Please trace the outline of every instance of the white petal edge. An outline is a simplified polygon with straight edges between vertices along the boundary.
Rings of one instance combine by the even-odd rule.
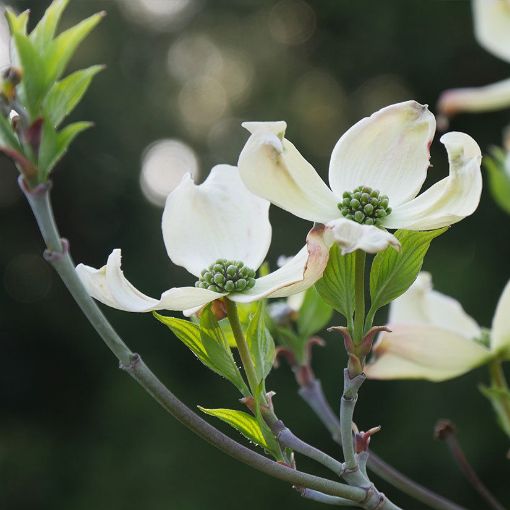
[[[488,51],[498,57],[510,63],[510,4],[509,0],[472,0],[475,34],[480,45]]]
[[[492,111],[510,107],[510,79],[506,79],[492,84],[481,87],[452,89],[444,91],[441,95],[438,102],[438,110],[447,117],[451,117],[457,113],[468,112],[472,113]]]
[[[426,379],[432,381],[441,381],[457,377],[486,362],[491,356],[490,351],[474,341],[465,338],[445,329],[430,325],[389,325],[391,332],[381,334],[373,349],[375,359],[365,367],[365,374],[372,379]]]
[[[383,224],[388,228],[400,228],[412,230],[427,230],[439,228],[453,224],[472,214],[478,206],[482,189],[481,160],[481,150],[475,140],[467,134],[459,132],[449,132],[442,136],[440,140],[445,146],[448,153],[449,165],[449,176],[441,180],[414,199],[393,209],[392,213],[383,220]]]
[[[220,258],[241,261],[247,266],[256,270],[265,259],[271,240],[271,225],[269,221],[269,202],[251,193],[242,182],[237,168],[230,165],[217,165],[211,171],[204,183],[196,185],[189,174],[185,175],[175,190],[168,196],[163,214],[162,225],[163,236],[168,255],[174,263],[185,268],[191,273],[198,277],[201,271]]]
[[[326,223],[326,239],[329,244],[337,243],[340,246],[342,255],[348,254],[358,249],[362,250],[368,253],[376,253],[384,250],[390,246],[398,251],[400,248],[400,244],[396,237],[390,233],[377,227],[368,225],[362,225],[354,221],[342,218]]]
[[[496,353],[510,358],[510,280],[506,285],[500,297],[497,305],[495,314],[493,319],[491,335],[491,350]]]
[[[296,255],[277,270],[266,276],[257,279],[255,286],[251,289],[242,293],[233,293],[229,295],[229,299],[242,303],[252,302],[266,297],[273,298],[286,297],[303,292],[321,278],[327,264],[329,256],[329,248],[324,239],[325,226],[319,225],[312,228],[307,237],[307,244]]]
[[[90,296],[113,308],[130,312],[147,312],[158,310],[182,311],[197,306],[202,306],[225,295],[204,289],[189,287],[172,288],[162,294],[160,300],[149,297],[138,290],[125,278],[121,268],[121,250],[117,249],[110,254],[106,265],[99,269],[80,264],[76,268],[77,273]]]
[[[336,198],[312,166],[303,157],[290,141],[284,138],[286,123],[281,122],[246,122],[242,125],[252,133],[241,152],[238,164],[241,177],[246,186],[255,194],[264,198],[281,208],[297,216],[310,221],[324,223],[339,216]]]
[[[360,185],[368,186],[378,190],[389,197],[391,208],[415,197],[425,181],[430,158],[429,147],[435,132],[435,118],[426,106],[413,100],[388,106],[361,120],[352,127],[339,139],[332,153],[329,170],[329,184],[338,199],[344,191],[352,191]]]
[[[389,322],[393,324],[430,324],[450,331],[470,340],[481,337],[481,329],[474,319],[466,313],[459,302],[453,298],[437,291],[433,290],[431,275],[425,272],[421,272],[411,287],[401,296],[390,304]]]

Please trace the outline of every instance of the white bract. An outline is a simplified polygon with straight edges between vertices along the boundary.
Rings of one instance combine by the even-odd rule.
[[[415,283],[400,297],[391,304],[388,326],[392,333],[381,333],[373,349],[374,358],[365,368],[365,372],[370,379],[425,379],[433,381],[441,381],[459,376],[478,366],[496,358],[510,359],[510,281],[506,286],[499,300],[493,320],[491,331],[483,330],[463,309],[458,301],[432,289],[431,276],[427,273],[420,273]]]
[[[510,63],[510,0],[472,0],[475,35],[479,44],[492,54]],[[438,108],[441,113],[448,117],[461,112],[479,112],[497,110],[503,108],[510,107],[510,79],[506,79],[487,86],[480,87],[451,89],[444,92],[439,99]]]
[[[208,303],[225,296],[234,301],[244,303],[255,301],[265,297],[286,297],[306,289],[321,277],[327,263],[328,249],[323,238],[323,226],[311,230],[307,238],[307,245],[278,270],[266,276],[255,279],[255,272],[266,258],[271,238],[271,226],[269,222],[269,202],[250,193],[241,181],[237,168],[229,165],[218,165],[212,169],[206,181],[200,185],[195,184],[189,174],[184,176],[178,187],[168,196],[163,214],[162,227],[164,241],[168,255],[174,263],[183,267],[200,280],[195,287],[172,288],[163,293],[159,300],[147,296],[139,291],[125,278],[121,269],[121,251],[117,249],[113,251],[104,267],[97,269],[81,264],[75,269],[91,296],[114,308],[132,312],[147,312],[157,310],[183,311],[188,316]],[[208,268],[219,262],[220,266],[216,272],[207,276],[208,282],[204,280]],[[212,281],[213,276],[220,279]]]
[[[426,107],[413,100],[386,107],[355,124],[339,140],[333,150],[329,170],[330,189],[290,141],[285,138],[286,122],[249,122],[242,125],[252,133],[239,158],[240,175],[247,187],[254,193],[301,218],[326,224],[328,236],[340,245],[344,254],[359,249],[373,253],[391,246],[398,248],[399,244],[395,237],[379,226],[393,229],[426,230],[440,228],[457,222],[474,212],[479,202],[482,187],[480,147],[469,135],[458,132],[449,132],[439,139],[447,149],[450,166],[449,175],[417,196],[426,178],[430,155],[429,149],[435,130],[435,118]]]

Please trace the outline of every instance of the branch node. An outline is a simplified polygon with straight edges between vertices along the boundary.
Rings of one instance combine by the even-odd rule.
[[[360,388],[366,379],[366,375],[363,373],[361,373],[352,378],[351,377],[348,369],[344,369],[344,390],[342,398],[348,401],[355,401],[357,397],[358,392]]]
[[[52,186],[52,181],[49,180],[45,182],[41,183],[34,187],[30,187],[23,174],[18,176],[18,184],[20,188],[25,195],[43,195],[47,193],[51,190]]]
[[[132,353],[129,357],[129,362],[126,364],[122,362],[119,362],[119,367],[120,369],[129,373],[134,371],[137,367],[142,361],[141,356],[137,353]]]
[[[65,238],[61,238],[62,250],[60,251],[45,249],[43,253],[43,257],[47,262],[52,263],[59,262],[68,254],[70,249],[70,245],[69,241]]]
[[[366,498],[361,502],[366,510],[381,510],[384,506],[386,499],[385,495],[381,492],[380,492],[375,488],[374,484],[370,484],[370,486],[366,488]]]

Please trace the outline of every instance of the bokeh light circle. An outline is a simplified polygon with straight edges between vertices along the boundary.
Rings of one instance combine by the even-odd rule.
[[[162,139],[153,143],[146,148],[142,157],[142,161],[140,177],[140,186],[145,197],[153,204],[159,206],[163,206],[168,195],[179,183],[186,173],[190,173],[195,180],[199,177],[199,163],[196,155],[192,148],[180,140],[172,139]]]

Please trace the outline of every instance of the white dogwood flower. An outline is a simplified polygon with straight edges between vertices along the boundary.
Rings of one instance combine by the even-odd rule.
[[[473,0],[472,5],[475,35],[479,44],[492,54],[510,63],[510,0]],[[446,117],[450,117],[457,113],[464,112],[477,112],[490,111],[510,107],[510,78],[492,84],[480,87],[450,89],[441,94],[438,104],[438,109]]]
[[[433,381],[441,381],[459,376],[478,366],[496,358],[510,358],[510,281],[506,286],[498,302],[490,331],[482,329],[463,309],[458,301],[432,289],[431,276],[427,273],[420,273],[415,283],[401,296],[391,304],[388,328],[392,331],[381,333],[373,349],[374,358],[365,368],[365,372],[370,379],[425,379]]]
[[[182,266],[198,279],[195,286],[172,288],[163,293],[158,301],[140,292],[125,278],[121,268],[121,252],[118,248],[112,252],[105,266],[99,269],[79,264],[76,269],[83,283],[91,296],[111,307],[131,312],[147,312],[157,310],[183,311],[188,316],[208,303],[226,296],[233,301],[244,303],[255,301],[265,297],[286,297],[306,289],[321,277],[327,263],[329,249],[323,238],[323,226],[318,226],[311,230],[307,237],[307,245],[278,270],[260,278],[255,278],[257,270],[266,257],[271,239],[271,226],[269,220],[269,202],[250,193],[241,181],[237,168],[229,165],[218,165],[212,169],[204,184],[196,185],[189,174],[185,175],[177,188],[168,196],[163,214],[162,227],[164,241],[168,255],[175,264]]]
[[[441,141],[447,149],[450,166],[449,176],[441,180],[417,196],[426,178],[429,165],[429,147],[435,131],[435,118],[426,107],[413,100],[386,107],[355,124],[339,140],[333,150],[329,170],[330,189],[290,141],[285,138],[286,122],[249,122],[242,125],[252,133],[239,157],[240,175],[247,187],[254,193],[301,218],[326,224],[329,235],[341,246],[344,254],[359,249],[369,252],[381,251],[390,245],[399,248],[398,240],[382,228],[418,230],[435,229],[456,223],[474,212],[479,202],[482,187],[480,147],[469,135],[453,131],[442,136]]]

